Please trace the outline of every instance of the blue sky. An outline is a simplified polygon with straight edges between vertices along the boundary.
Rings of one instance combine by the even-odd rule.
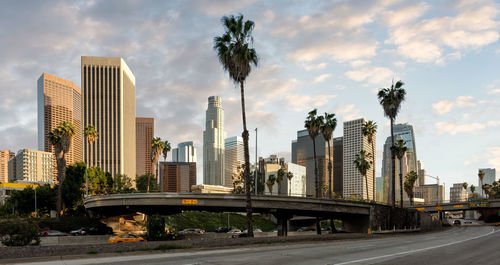
[[[202,134],[208,95],[223,96],[228,136],[239,135],[241,131],[241,114],[238,91],[222,70],[213,51],[213,37],[222,34],[221,16],[240,13],[257,24],[254,33],[255,47],[260,57],[260,64],[251,74],[247,82],[247,108],[249,128],[259,127],[259,156],[277,154],[290,158],[291,142],[302,128],[307,112],[314,108],[336,114],[340,123],[333,135],[342,136],[342,121],[363,117],[379,123],[377,138],[377,176],[380,172],[382,145],[389,133],[388,123],[376,98],[378,88],[389,86],[393,78],[403,80],[408,93],[397,122],[410,122],[416,128],[417,158],[423,161],[428,173],[441,178],[447,189],[454,183],[466,181],[477,186],[477,167],[500,167],[499,117],[500,87],[499,3],[492,1],[269,1],[248,0],[240,1],[1,1],[0,10],[0,149],[36,148],[36,81],[43,71],[80,84],[80,55],[123,57],[136,76],[136,92],[137,116],[155,117],[155,134],[176,144],[182,141],[194,140],[201,162]]]

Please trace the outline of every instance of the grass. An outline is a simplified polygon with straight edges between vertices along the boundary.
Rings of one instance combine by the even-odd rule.
[[[86,253],[88,254],[97,254],[97,251],[93,250],[91,250]]]

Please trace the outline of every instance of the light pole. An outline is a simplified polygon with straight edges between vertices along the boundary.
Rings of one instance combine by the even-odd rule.
[[[255,134],[256,132],[255,138],[256,136],[255,153],[255,166],[254,173],[255,191],[255,195],[258,195],[258,182],[257,175],[258,177],[257,171],[258,167],[257,148],[257,128],[255,128]]]
[[[35,194],[35,217],[37,217],[37,191],[35,190],[37,190],[35,186],[34,190]]]

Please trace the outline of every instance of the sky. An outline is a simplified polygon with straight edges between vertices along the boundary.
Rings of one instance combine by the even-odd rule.
[[[36,81],[44,71],[80,85],[80,70],[81,56],[123,57],[136,77],[136,117],[155,117],[155,135],[176,144],[183,141],[194,141],[198,151],[198,161],[202,161],[203,134],[208,97],[216,94],[223,98],[227,136],[241,135],[242,127],[239,89],[233,84],[218,62],[213,46],[213,38],[224,33],[220,20],[223,15],[241,14],[255,22],[254,45],[261,61],[246,80],[246,109],[250,137],[251,159],[255,156],[254,128],[258,127],[258,155],[266,157],[273,153],[290,160],[291,142],[303,127],[307,112],[315,108],[321,113],[334,112],[339,122],[333,137],[342,136],[343,122],[361,117],[378,123],[376,176],[380,176],[383,143],[390,134],[389,122],[378,102],[376,94],[379,89],[390,86],[393,79],[404,81],[408,95],[395,122],[412,124],[415,129],[417,158],[423,162],[428,174],[440,177],[448,194],[451,184],[466,182],[477,185],[477,168],[494,167],[500,169],[500,42],[500,3],[492,1],[404,1],[400,0],[356,1],[268,1],[264,0],[220,1],[8,1],[0,1],[0,149],[37,148],[37,114]],[[198,180],[202,179],[202,164],[198,162]],[[428,178],[428,183],[436,183]]]

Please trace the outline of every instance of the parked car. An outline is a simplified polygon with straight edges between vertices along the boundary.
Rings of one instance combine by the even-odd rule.
[[[117,243],[136,242],[144,242],[146,241],[143,237],[137,236],[133,234],[129,233],[122,233],[115,235],[111,236],[108,240],[108,243]]]
[[[98,226],[89,228],[87,232],[90,235],[100,235],[113,234],[113,229],[110,227],[106,226],[102,225],[104,226]]]
[[[254,234],[256,232],[262,232],[262,230],[258,228],[257,228],[253,230]],[[247,233],[248,231],[246,228],[243,232],[243,233]]]
[[[227,233],[230,229],[226,227],[219,227],[214,231],[217,233]]]
[[[453,225],[461,225],[461,221],[459,220],[454,220],[453,223]]]
[[[297,229],[298,232],[313,231],[317,231],[313,228],[309,227],[300,227],[301,228]]]
[[[42,233],[42,236],[66,236],[69,234],[56,230],[47,230]]]
[[[70,231],[70,234],[74,236],[80,236],[87,235],[88,233],[89,228],[87,227],[83,227],[79,228],[80,229]]]
[[[227,232],[227,233],[234,234],[238,234],[243,232],[239,229],[232,229]]]
[[[189,229],[185,229],[179,232],[179,235],[196,234],[204,234],[205,232],[205,230],[196,228],[187,228]]]

